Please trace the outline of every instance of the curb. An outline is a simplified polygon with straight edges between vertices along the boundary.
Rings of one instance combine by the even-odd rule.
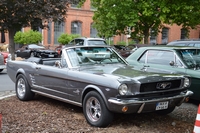
[[[15,91],[3,91],[1,92],[0,93],[0,100],[13,96],[17,95],[15,93]]]

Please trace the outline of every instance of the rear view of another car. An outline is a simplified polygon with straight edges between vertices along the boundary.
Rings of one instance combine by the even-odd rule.
[[[71,43],[67,44],[68,45],[79,45],[82,46],[80,45],[87,46],[96,45],[94,46],[99,45],[107,45],[106,41],[104,39],[100,38],[93,38],[79,37],[81,38],[76,38],[69,42]]]

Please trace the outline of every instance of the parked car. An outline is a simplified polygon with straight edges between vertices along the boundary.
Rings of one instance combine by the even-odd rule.
[[[100,38],[94,38],[80,37],[81,38],[76,38],[69,42],[70,43],[66,45],[77,45],[84,46],[99,45],[107,45],[106,41],[104,39]]]
[[[116,51],[109,46],[105,45],[106,46],[73,46],[62,49],[62,54],[61,58],[39,58],[33,57],[20,61],[8,61],[7,66],[7,72],[12,81],[15,82],[16,94],[19,100],[25,101],[33,99],[35,94],[39,94],[69,103],[82,107],[85,118],[90,125],[98,127],[106,127],[113,121],[113,112],[128,114],[129,113],[135,113],[156,112],[160,114],[167,114],[173,111],[175,107],[181,105],[193,92],[187,90],[190,85],[190,78],[184,75],[151,73],[140,71],[131,66],[129,66],[125,59],[119,55]]]
[[[200,47],[200,40],[196,39],[189,39],[187,40],[179,40],[173,41],[167,44],[167,45],[174,46],[189,46],[196,47]]]
[[[6,70],[6,65],[9,54],[8,52],[0,52],[0,72],[2,72],[5,68]]]
[[[59,55],[60,56],[62,52],[61,52],[63,48],[71,46],[76,46],[74,45],[81,46],[85,46],[96,45],[94,46],[99,45],[107,45],[106,41],[104,39],[100,38],[91,38],[83,37],[79,37],[77,38],[76,38],[72,40],[67,44],[63,45],[59,45],[58,48],[57,46],[55,50],[58,51]]]
[[[154,69],[158,71],[165,70],[163,71],[167,71],[170,73],[178,73],[185,74],[191,76],[191,85],[189,89],[193,91],[194,93],[195,94],[191,96],[191,99],[200,100],[200,72],[200,48],[190,47],[170,46],[156,46],[152,47],[142,47],[138,49],[127,58],[126,59],[130,65],[132,65],[136,67],[140,67],[137,69],[143,69],[141,70],[148,71]]]
[[[19,49],[15,51],[16,56],[19,57],[24,58],[35,57],[50,58],[57,58],[58,56],[58,52],[57,52],[53,50],[48,49],[43,46],[40,46],[36,44],[28,44],[30,45],[25,45]]]
[[[127,46],[121,45],[113,45],[114,48],[119,54],[125,58],[126,58],[136,50],[138,49],[136,48],[147,46],[152,46],[152,44],[131,44]]]
[[[129,56],[130,55],[133,48],[129,46],[119,45],[113,45],[113,47],[121,56],[125,58]]]

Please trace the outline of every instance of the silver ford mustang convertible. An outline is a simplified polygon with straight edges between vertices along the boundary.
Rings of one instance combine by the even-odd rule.
[[[128,65],[128,63],[113,49],[109,46],[79,46],[67,47],[62,50],[61,58],[40,58],[32,57],[19,61],[8,61],[7,66],[7,73],[14,83],[15,81],[16,95],[19,100],[26,101],[33,99],[35,94],[42,95],[82,107],[85,118],[90,125],[98,127],[106,127],[113,121],[113,112],[120,113],[137,113],[156,112],[160,114],[167,114],[172,112],[176,106],[180,106],[189,96],[193,94],[193,92],[187,90],[190,85],[190,78],[184,75],[166,74],[162,74],[143,71]]]

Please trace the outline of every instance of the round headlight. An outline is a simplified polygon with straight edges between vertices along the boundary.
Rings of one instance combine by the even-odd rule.
[[[184,87],[189,87],[190,85],[190,79],[186,77],[185,76],[184,83]]]
[[[121,84],[119,87],[119,94],[122,95],[126,95],[128,91],[128,86],[125,84]]]

